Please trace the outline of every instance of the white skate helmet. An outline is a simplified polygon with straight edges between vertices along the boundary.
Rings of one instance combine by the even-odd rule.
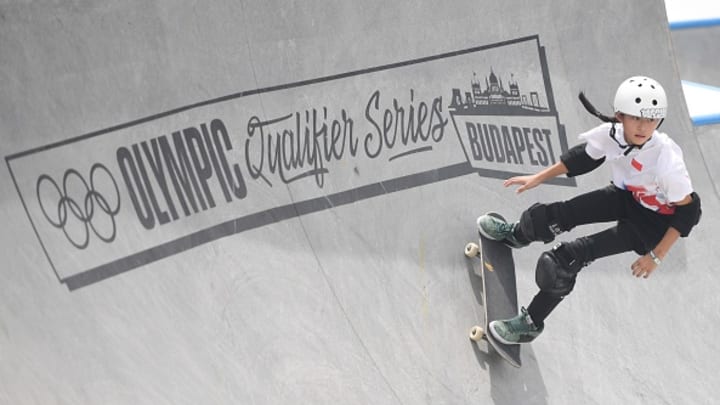
[[[655,80],[651,78],[643,76],[635,76],[627,79],[618,86],[614,101],[614,111],[638,117],[656,119],[661,119],[665,118],[667,109],[667,98],[663,87]]]

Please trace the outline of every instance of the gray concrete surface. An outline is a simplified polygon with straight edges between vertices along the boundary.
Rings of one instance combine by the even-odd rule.
[[[543,3],[514,0],[495,4],[457,0],[451,6],[430,1],[184,2],[3,2],[0,6],[0,154],[6,158],[5,174],[0,177],[3,259],[0,292],[0,404],[277,404],[281,403],[408,404],[712,403],[717,397],[719,276],[716,242],[720,142],[713,128],[693,129],[685,109],[664,9],[654,1]],[[501,187],[501,178],[549,165],[585,129],[596,124],[575,99],[581,89],[604,111],[609,108],[615,86],[625,77],[643,72],[664,82],[673,106],[664,128],[682,146],[694,184],[703,199],[704,219],[690,237],[679,242],[650,280],[637,280],[630,275],[631,254],[598,261],[584,271],[572,296],[553,313],[541,338],[523,349],[523,368],[514,370],[485,347],[471,345],[466,333],[482,316],[473,270],[461,251],[475,235],[474,218],[491,209],[513,218],[533,202],[561,199],[608,183],[608,171],[601,169],[574,182],[561,180],[520,195]],[[467,111],[459,104],[475,83],[484,91],[494,76],[507,92],[517,83],[519,107]],[[519,301],[525,305],[535,292],[533,271],[536,258],[547,246],[533,245],[516,253]],[[530,131],[491,151],[469,141],[492,127]],[[570,238],[599,227],[587,227],[561,237]]]

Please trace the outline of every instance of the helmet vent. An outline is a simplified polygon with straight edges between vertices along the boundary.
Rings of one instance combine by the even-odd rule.
[[[657,106],[658,102],[657,100],[653,99],[652,102],[653,106]]]
[[[641,97],[640,99],[639,97],[635,99],[636,104],[640,104],[642,102]]]

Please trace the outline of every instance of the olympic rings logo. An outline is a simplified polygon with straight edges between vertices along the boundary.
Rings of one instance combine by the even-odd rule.
[[[64,174],[62,182],[62,190],[54,179],[48,175],[44,174],[39,177],[36,184],[36,193],[40,207],[47,221],[55,228],[62,229],[69,242],[78,249],[84,249],[89,245],[91,229],[98,238],[107,243],[114,241],[117,231],[115,217],[120,212],[120,193],[117,183],[107,168],[99,162],[91,167],[89,184],[76,169],[68,169]],[[110,180],[114,188],[114,194],[109,202],[105,195],[97,191],[98,185],[108,186],[110,182],[98,183],[98,176],[102,177],[103,172]],[[100,221],[97,214],[106,214]]]

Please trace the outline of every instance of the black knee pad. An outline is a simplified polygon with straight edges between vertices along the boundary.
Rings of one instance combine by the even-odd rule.
[[[548,243],[554,240],[556,235],[563,231],[552,215],[548,205],[536,203],[522,213],[519,222],[519,230],[526,239],[532,241],[541,241]]]
[[[574,259],[566,252],[562,243],[555,246],[552,250],[544,252],[538,260],[536,268],[536,282],[540,290],[553,296],[560,298],[567,296],[573,290],[578,272],[583,267],[583,263]]]

